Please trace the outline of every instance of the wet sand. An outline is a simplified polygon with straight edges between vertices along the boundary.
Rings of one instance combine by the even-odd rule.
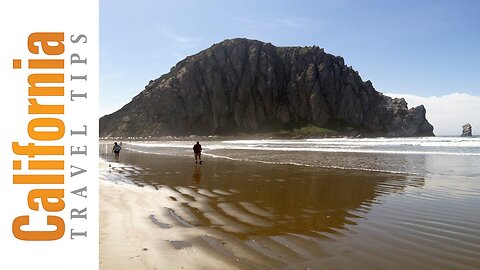
[[[127,184],[114,184],[107,181],[100,181],[100,188],[101,201],[100,208],[100,269],[124,270],[139,269],[237,269],[224,262],[222,258],[208,251],[203,243],[193,240],[197,238],[208,237],[205,231],[191,228],[187,230],[172,219],[168,209],[170,203],[168,194],[148,187],[140,188]]]
[[[112,163],[112,156],[102,156],[105,160],[100,163],[100,218],[100,269],[109,269],[476,269],[480,268],[480,219],[477,208],[480,204],[478,197],[479,185],[471,179],[427,178],[418,176],[349,170],[327,169],[288,165],[275,165],[204,157],[204,166],[196,165],[192,158],[132,152],[125,146],[119,163]]]

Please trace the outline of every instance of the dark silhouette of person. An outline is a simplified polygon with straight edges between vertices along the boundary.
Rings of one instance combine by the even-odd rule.
[[[112,150],[112,151],[115,155],[115,161],[118,162],[119,162],[119,155],[121,148],[121,146],[115,142],[113,147]]]
[[[195,145],[193,147],[194,154],[196,163],[198,163],[199,160],[200,165],[201,164],[202,164],[201,156],[202,148],[199,142],[197,141]],[[196,160],[198,159],[198,161]]]

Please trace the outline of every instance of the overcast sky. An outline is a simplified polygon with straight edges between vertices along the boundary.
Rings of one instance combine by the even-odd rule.
[[[254,0],[231,1],[217,0],[101,0],[100,5],[100,77],[100,111],[102,115],[116,111],[138,94],[149,81],[166,73],[179,61],[227,38],[243,37],[270,42],[277,46],[306,46],[317,45],[324,48],[326,52],[344,57],[346,64],[357,70],[364,80],[371,80],[377,91],[405,96],[411,106],[420,100],[431,101],[433,96],[442,97],[445,104],[460,100],[453,93],[469,94],[478,102],[480,95],[480,1],[472,0],[424,0],[420,1],[368,0],[363,1],[347,0],[302,1]],[[459,122],[478,122],[480,115],[480,103],[466,111],[466,107],[458,109],[474,119]],[[428,117],[438,119],[437,110],[428,106],[436,106],[435,102],[426,105]],[[442,135],[458,133],[458,125],[448,130],[442,131]]]

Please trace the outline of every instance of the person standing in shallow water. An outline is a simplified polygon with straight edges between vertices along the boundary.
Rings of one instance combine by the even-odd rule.
[[[118,162],[119,162],[119,155],[121,148],[121,146],[115,142],[113,147],[112,150],[112,151],[115,155],[115,161]]]
[[[195,145],[193,147],[194,154],[195,156],[195,160],[197,164],[198,162],[199,161],[200,164],[202,164],[201,155],[202,148],[198,141],[197,141]],[[197,157],[198,159],[198,160],[197,162]]]

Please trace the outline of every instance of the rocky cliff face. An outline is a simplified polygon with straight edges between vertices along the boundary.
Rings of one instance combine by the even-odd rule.
[[[100,118],[100,136],[121,136],[202,135],[248,132],[274,131],[312,124],[321,127],[349,127],[371,135],[386,136],[433,136],[433,128],[425,118],[425,108],[421,106],[409,109],[404,99],[392,99],[376,91],[370,81],[363,82],[357,72],[344,64],[343,58],[326,53],[320,47],[276,47],[269,43],[245,39],[235,39],[224,41],[185,59],[175,65],[170,72],[149,83],[144,90],[118,111]]]

